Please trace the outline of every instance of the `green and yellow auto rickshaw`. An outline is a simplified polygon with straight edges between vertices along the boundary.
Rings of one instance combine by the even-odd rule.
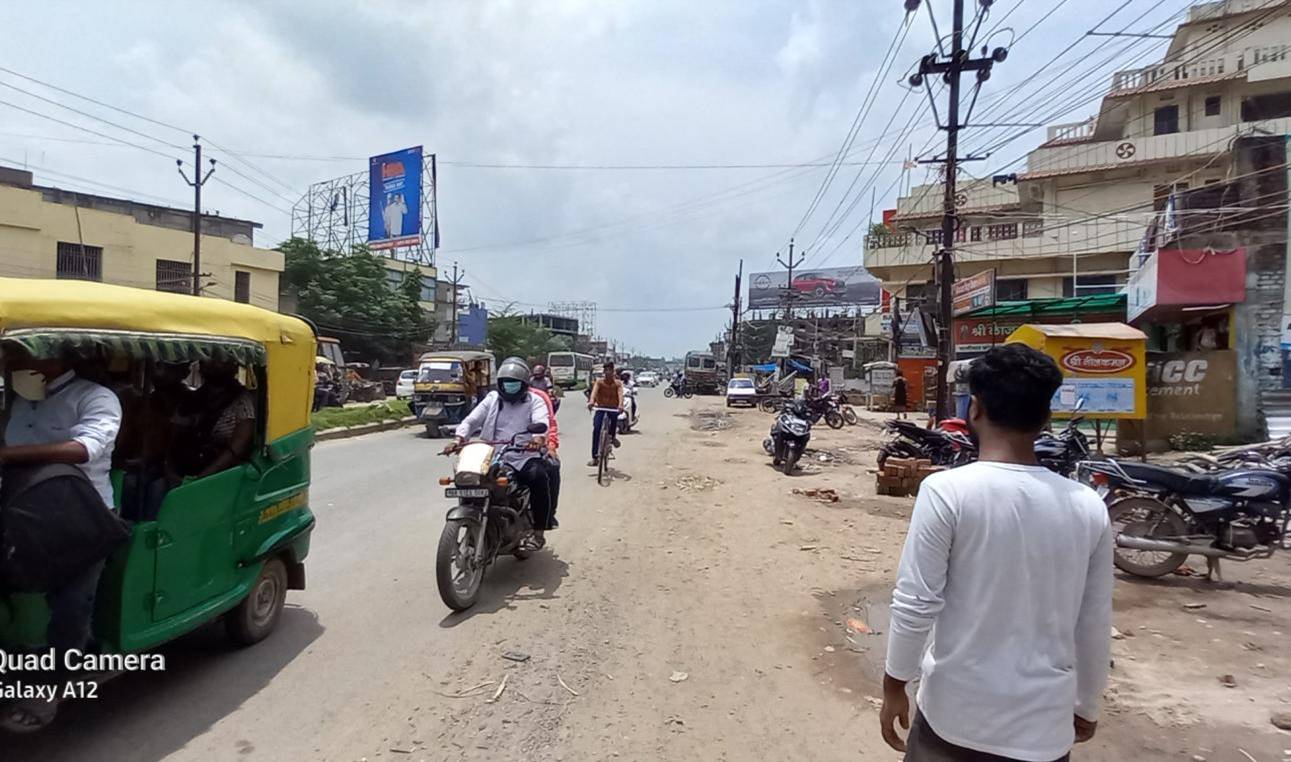
[[[316,334],[304,320],[233,302],[69,280],[0,279],[0,352],[20,348],[37,357],[59,356],[73,362],[79,374],[106,385],[119,395],[148,395],[155,363],[196,365],[205,359],[237,364],[242,382],[256,400],[254,446],[247,460],[205,477],[185,480],[166,491],[154,518],[132,522],[130,539],[109,558],[99,584],[93,633],[106,653],[144,653],[223,616],[232,640],[247,646],[269,636],[279,619],[287,590],[305,587],[304,565],[315,520],[309,506],[310,454],[314,434],[310,424]],[[43,646],[48,615],[43,594],[0,592],[0,649],[31,649]],[[112,471],[115,502],[121,505],[123,486],[134,465],[125,465]]]
[[[425,353],[419,358],[417,366],[418,374],[410,407],[411,411],[425,426],[428,437],[437,437],[443,435],[444,430],[461,422],[474,406],[491,389],[494,361],[493,354],[479,351],[447,351]]]

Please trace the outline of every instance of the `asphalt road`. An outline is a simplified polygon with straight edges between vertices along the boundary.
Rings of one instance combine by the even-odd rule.
[[[436,480],[450,471],[450,459],[436,455],[442,442],[428,440],[415,428],[320,444],[314,449],[311,503],[318,520],[307,565],[307,590],[291,593],[277,631],[267,641],[242,651],[229,646],[220,625],[209,627],[164,647],[169,670],[161,675],[126,675],[104,686],[97,700],[67,705],[54,729],[31,738],[0,738],[0,760],[119,760],[320,759],[350,745],[364,749],[374,707],[391,696],[392,686],[409,673],[445,673],[480,650],[482,633],[522,626],[527,612],[518,599],[552,597],[567,573],[559,554],[587,537],[585,514],[596,486],[585,465],[591,425],[575,394],[559,417],[566,464],[561,516],[566,527],[551,536],[553,548],[522,564],[506,558],[490,570],[480,604],[466,616],[450,616],[434,588],[434,553],[447,503]]]

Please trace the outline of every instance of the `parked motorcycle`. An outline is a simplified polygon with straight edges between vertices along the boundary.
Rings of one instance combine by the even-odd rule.
[[[848,425],[857,425],[859,422],[859,417],[854,408],[850,405],[846,397],[843,393],[839,392],[830,396],[832,400],[839,410],[843,418],[844,422]]]
[[[943,429],[939,427],[925,428],[912,421],[901,419],[892,419],[883,426],[890,439],[880,447],[877,460],[880,471],[889,457],[924,459],[931,461],[933,465],[952,467],[972,462],[978,457],[976,447],[965,431]]]
[[[828,426],[833,429],[841,429],[845,424],[845,419],[836,400],[831,397],[809,399],[806,403],[806,408],[809,419],[813,425],[823,419]]]
[[[528,442],[518,442],[523,432],[508,442],[469,442],[457,448],[458,458],[452,479],[441,479],[441,484],[452,485],[445,490],[445,497],[457,499],[457,504],[449,510],[439,541],[436,560],[436,580],[441,599],[454,611],[465,611],[476,603],[485,571],[500,556],[511,554],[523,561],[531,555],[521,544],[534,528],[528,490],[519,483],[513,470],[500,461],[506,452],[527,448]],[[544,434],[548,426],[543,423],[533,423],[527,428],[530,435]]]
[[[1070,419],[1066,427],[1056,434],[1049,432],[1042,433],[1035,441],[1035,454],[1041,464],[1060,475],[1070,478],[1080,462],[1089,459],[1091,452],[1087,437],[1077,427],[1083,419],[1081,415]]]
[[[1191,554],[1206,557],[1213,574],[1219,559],[1243,561],[1270,557],[1277,549],[1287,549],[1287,531],[1291,518],[1291,479],[1277,471],[1260,467],[1238,467],[1207,473],[1150,464],[1111,460],[1081,462],[1077,468],[1078,479],[1092,485],[1106,500],[1116,541],[1115,565],[1127,573],[1145,577],[1158,577],[1175,571]]]
[[[780,466],[786,475],[792,474],[810,439],[811,424],[807,403],[800,401],[783,409],[777,417],[770,430],[770,435],[763,443],[764,449],[772,456],[774,465]]]

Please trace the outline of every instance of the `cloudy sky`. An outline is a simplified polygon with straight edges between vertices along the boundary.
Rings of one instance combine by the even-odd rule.
[[[906,18],[899,0],[444,0],[128,2],[93,3],[47,0],[4,3],[0,16],[0,92],[0,164],[28,164],[42,183],[186,207],[192,199],[173,165],[194,130],[220,146],[220,183],[206,186],[206,209],[264,222],[257,244],[272,246],[292,233],[289,209],[310,183],[366,169],[365,157],[419,143],[440,157],[441,266],[461,263],[474,296],[493,305],[591,299],[599,304],[598,332],[644,352],[676,354],[708,342],[724,327],[738,260],[750,271],[766,269],[794,232],[810,266],[857,266],[873,188],[881,209],[894,203],[906,154],[927,144],[934,130],[922,91],[907,98],[897,82],[936,41],[926,12],[916,14],[847,156],[810,218],[798,229]],[[999,45],[1033,26],[982,90],[983,105],[997,98],[995,119],[1024,104],[1035,70],[1124,0],[1000,0],[982,26]],[[1179,12],[1187,3],[1132,0],[1102,28],[1143,31]],[[969,170],[989,174],[1043,140],[1036,129]],[[1043,74],[1049,76],[1088,61],[1099,42],[1090,37]],[[1151,62],[1151,42],[1138,41],[1105,71]],[[146,121],[46,88],[13,71],[157,121]],[[970,150],[1018,132],[1002,128],[964,135]],[[932,0],[943,33],[949,25],[949,0]],[[1052,121],[1074,121],[1096,110],[1076,103],[1075,110]],[[718,168],[623,168],[678,165],[742,165]],[[540,165],[559,168],[489,168],[471,164]],[[922,167],[908,177],[917,184],[927,176]]]

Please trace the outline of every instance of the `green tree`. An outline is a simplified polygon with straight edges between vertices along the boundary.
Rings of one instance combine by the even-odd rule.
[[[486,348],[497,357],[499,362],[508,357],[517,356],[529,362],[540,361],[545,362],[547,354],[554,351],[567,351],[572,347],[566,338],[557,336],[541,326],[525,323],[522,316],[511,312],[510,308],[504,308],[500,313],[489,317],[487,328]]]
[[[428,342],[434,326],[433,321],[420,307],[420,282],[417,272],[407,274],[393,288],[384,260],[360,246],[347,253],[322,250],[312,241],[294,238],[277,247],[284,255],[284,282],[297,293],[299,313],[315,322],[322,333],[339,337],[347,353],[364,361],[376,360],[388,365],[407,362],[414,343]]]

